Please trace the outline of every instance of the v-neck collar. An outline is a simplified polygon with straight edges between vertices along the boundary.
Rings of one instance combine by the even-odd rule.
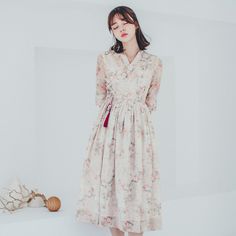
[[[125,64],[129,67],[135,64],[141,56],[141,55],[143,51],[144,50],[139,50],[141,51],[138,51],[134,58],[130,63],[128,59],[128,58],[124,52],[120,53],[121,56]]]

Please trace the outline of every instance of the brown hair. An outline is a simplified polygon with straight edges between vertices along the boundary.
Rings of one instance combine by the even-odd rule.
[[[112,31],[111,24],[112,26],[113,17],[117,14],[123,16],[124,20],[128,22],[137,26],[136,31],[136,37],[138,45],[141,51],[142,50],[146,50],[146,47],[150,44],[145,37],[144,34],[143,34],[138,21],[136,15],[132,9],[126,6],[119,6],[115,8],[109,13],[108,20],[108,28],[110,32]],[[115,44],[109,48],[111,49],[109,50],[113,50],[117,53],[119,53],[123,52],[123,45],[121,41],[114,37],[115,39]]]

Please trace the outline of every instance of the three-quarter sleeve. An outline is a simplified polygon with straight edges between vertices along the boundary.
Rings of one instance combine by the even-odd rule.
[[[150,85],[147,93],[146,100],[146,104],[148,107],[150,112],[157,110],[157,96],[160,86],[161,79],[162,75],[162,62],[160,58],[156,58],[158,59],[156,60],[155,61],[154,67],[155,66],[152,76]]]
[[[106,82],[105,78],[106,78],[105,70],[103,56],[104,55],[100,54],[97,57],[96,74],[96,93],[95,100],[96,106],[100,107],[103,103],[105,100],[107,92],[106,87]]]

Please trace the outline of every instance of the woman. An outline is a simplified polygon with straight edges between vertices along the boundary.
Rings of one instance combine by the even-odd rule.
[[[97,58],[96,83],[96,104],[99,108],[99,114],[94,125],[86,150],[88,154],[83,166],[83,173],[80,184],[80,194],[76,216],[78,221],[89,222],[104,227],[109,227],[113,236],[123,236],[126,231],[131,236],[142,236],[144,231],[161,229],[161,213],[159,163],[156,146],[154,129],[151,118],[151,113],[158,108],[156,98],[159,89],[162,71],[162,63],[160,58],[144,51],[150,43],[145,39],[133,9],[125,6],[119,6],[111,11],[108,18],[108,26],[115,39],[115,43],[108,51],[100,53]]]

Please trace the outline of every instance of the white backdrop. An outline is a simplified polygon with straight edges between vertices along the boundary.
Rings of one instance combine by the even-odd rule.
[[[113,44],[112,37],[107,28],[107,16],[111,9],[119,5],[127,5],[135,10],[143,31],[152,44],[147,51],[157,55],[163,60],[163,74],[161,87],[158,96],[158,111],[152,114],[156,131],[160,157],[161,187],[163,203],[172,200],[226,193],[236,190],[235,160],[236,152],[234,146],[236,127],[234,122],[236,118],[235,101],[236,72],[235,68],[236,16],[232,14],[236,8],[232,1],[207,1],[204,6],[202,1],[194,1],[190,4],[182,0],[177,6],[175,0],[167,3],[151,0],[149,5],[145,5],[146,1],[141,1],[135,5],[130,1],[121,2],[111,1],[109,6],[105,1],[65,1],[41,1],[1,2],[0,13],[1,36],[0,41],[0,102],[1,108],[0,129],[0,159],[0,187],[4,186],[16,175],[26,184],[37,187],[48,196],[56,195],[61,198],[64,209],[74,210],[74,205],[77,200],[78,185],[87,141],[98,111],[95,105],[95,66],[97,54],[108,49]]]

